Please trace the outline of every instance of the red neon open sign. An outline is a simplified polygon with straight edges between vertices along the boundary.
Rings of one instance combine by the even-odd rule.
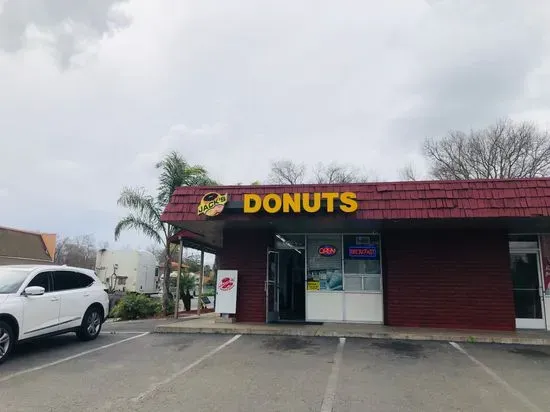
[[[322,245],[324,246],[320,246],[318,250],[319,255],[328,257],[336,255],[337,251],[337,248],[331,245]]]

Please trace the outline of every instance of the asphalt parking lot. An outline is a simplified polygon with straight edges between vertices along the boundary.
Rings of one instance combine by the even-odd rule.
[[[154,327],[154,321],[106,324],[103,334],[95,341],[81,344],[73,335],[60,336],[19,347],[13,357],[0,367],[0,411],[181,411],[189,409],[215,411],[445,411],[550,411],[548,384],[550,380],[550,348],[504,345],[465,344],[453,345],[447,342],[415,342],[355,339],[214,335],[161,335],[148,333]]]

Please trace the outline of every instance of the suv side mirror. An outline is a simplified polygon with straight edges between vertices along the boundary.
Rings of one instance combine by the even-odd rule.
[[[36,296],[43,295],[45,292],[45,288],[40,286],[32,286],[25,288],[25,289],[23,293],[24,296]]]

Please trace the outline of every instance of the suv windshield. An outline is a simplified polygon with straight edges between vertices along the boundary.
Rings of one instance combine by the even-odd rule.
[[[15,293],[19,288],[26,278],[31,271],[27,269],[23,269],[1,268],[0,266],[0,294],[4,294]]]

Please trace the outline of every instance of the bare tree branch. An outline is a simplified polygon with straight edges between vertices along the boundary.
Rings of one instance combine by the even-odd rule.
[[[416,170],[413,164],[408,164],[399,170],[399,174],[401,179],[407,181],[417,181],[418,179]]]
[[[276,184],[285,184],[294,185],[304,183],[306,175],[306,166],[303,164],[298,164],[293,162],[289,160],[280,160],[271,163],[271,172],[269,176],[269,182]]]
[[[364,175],[361,172],[357,167],[349,165],[342,165],[334,162],[327,165],[320,163],[318,163],[314,169],[314,177],[315,183],[324,184],[322,183],[331,184],[339,184],[352,183],[367,182],[368,178]]]
[[[313,169],[313,179],[308,179],[307,168],[305,164],[298,164],[288,160],[281,160],[272,163],[269,179],[269,183],[292,185],[311,182],[321,184],[338,184],[367,182],[371,180],[367,174],[362,173],[360,169],[352,165],[345,164],[341,164],[334,162],[328,164],[318,163]]]
[[[437,179],[482,179],[505,178],[530,178],[550,175],[550,137],[547,131],[540,130],[532,122],[514,122],[508,119],[503,119],[484,129],[478,130],[472,130],[467,134],[460,131],[451,131],[442,139],[427,139],[424,144],[423,151],[430,165],[430,174]]]
[[[95,264],[97,249],[95,240],[92,235],[83,235],[73,238],[65,237],[58,239],[57,243],[55,256],[54,260],[56,264],[92,269],[95,269]]]

